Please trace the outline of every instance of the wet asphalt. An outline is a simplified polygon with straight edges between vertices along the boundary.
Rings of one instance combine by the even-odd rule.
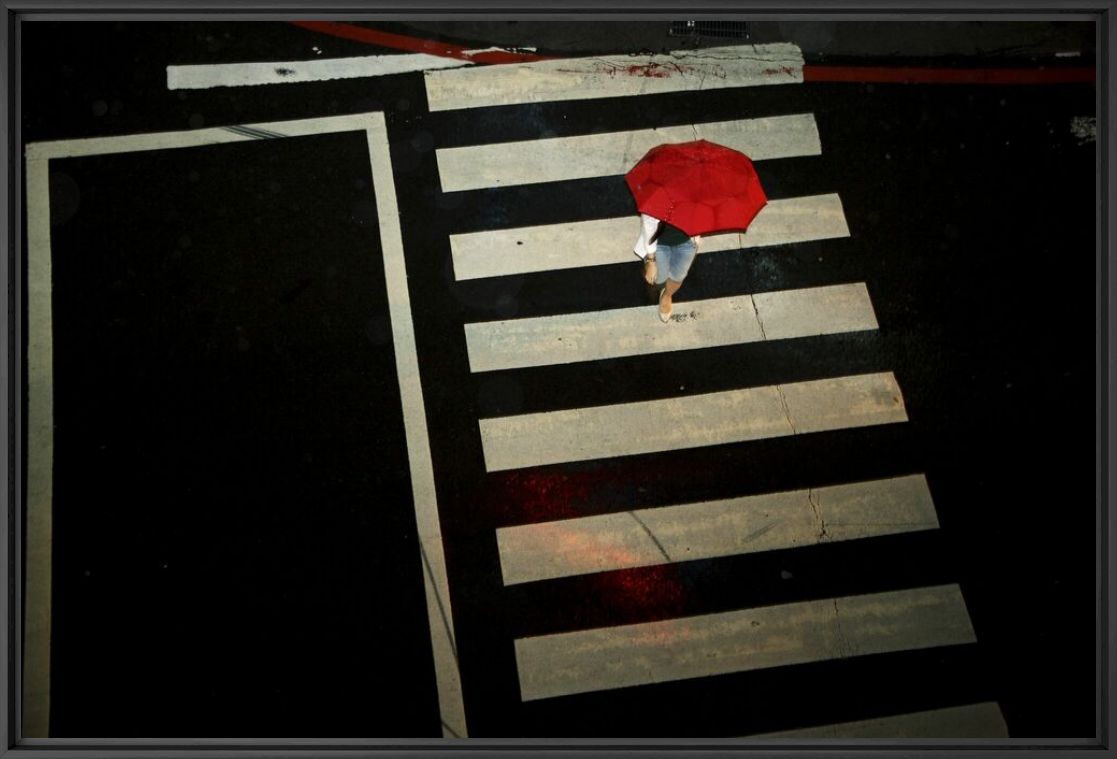
[[[421,75],[215,91],[167,92],[167,63],[297,59],[313,44],[329,55],[369,55],[369,45],[322,38],[283,24],[34,24],[24,30],[22,124],[24,141],[172,130],[382,110],[387,114],[470,730],[473,737],[651,737],[734,736],[985,701],[999,703],[1013,737],[1086,737],[1094,732],[1094,444],[1095,143],[1072,126],[1095,110],[1095,86],[811,84],[662,96],[646,116],[663,125],[811,111],[817,120],[823,155],[758,163],[769,198],[839,192],[850,238],[702,256],[677,301],[832,284],[866,282],[880,330],[471,376],[461,334],[465,322],[633,306],[647,301],[636,263],[456,283],[450,269],[448,234],[635,213],[620,176],[443,195],[438,185],[435,148],[634,128],[626,99],[428,113]],[[51,166],[56,401],[51,735],[434,737],[441,735],[380,261],[352,253],[380,249],[362,135],[338,135],[58,161]],[[511,640],[522,636],[941,583],[960,584],[977,633],[978,644],[876,656],[520,703]],[[941,530],[502,588],[493,530],[506,524],[748,494],[919,472],[927,474]],[[874,371],[896,373],[911,423],[485,475],[476,418],[673,396]]]

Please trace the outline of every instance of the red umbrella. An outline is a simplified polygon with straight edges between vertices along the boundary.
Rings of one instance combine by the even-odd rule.
[[[660,145],[653,148],[626,174],[625,179],[635,199],[639,211],[664,221],[692,236],[724,231],[743,231],[768,201],[751,160],[741,152],[704,140]]]

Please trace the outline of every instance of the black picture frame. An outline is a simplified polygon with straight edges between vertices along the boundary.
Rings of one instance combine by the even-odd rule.
[[[452,742],[413,739],[361,741],[220,739],[103,741],[99,740],[20,739],[21,585],[22,484],[23,370],[18,284],[21,280],[22,214],[20,195],[24,180],[21,169],[19,24],[25,19],[50,17],[70,20],[155,19],[168,21],[219,17],[230,20],[266,20],[302,15],[325,19],[413,19],[446,20],[520,17],[541,20],[580,18],[609,19],[668,18],[685,9],[670,0],[608,0],[602,3],[567,0],[461,0],[457,2],[382,0],[117,0],[1,0],[5,16],[0,35],[5,96],[3,103],[4,166],[3,207],[0,218],[7,254],[0,287],[5,313],[3,393],[0,397],[8,427],[2,442],[6,477],[0,580],[7,593],[0,641],[6,654],[1,663],[5,688],[0,755],[116,757],[121,756],[176,757],[446,756],[460,752],[531,754],[559,757],[579,755],[628,756],[648,751],[693,756],[722,756],[739,751],[754,756],[842,755],[1016,756],[1022,752],[1063,756],[1091,749],[1111,755],[1115,713],[1110,700],[1116,675],[1110,655],[1114,625],[1113,588],[1117,567],[1112,550],[1114,497],[1111,472],[1114,435],[1111,418],[1115,389],[1110,366],[1112,360],[1114,221],[1112,189],[1117,178],[1112,157],[1117,120],[1112,98],[1113,51],[1117,46],[1116,0],[986,0],[969,4],[948,0],[861,0],[857,1],[789,0],[776,4],[760,0],[709,0],[685,8],[687,18],[732,16],[746,20],[787,18],[838,21],[903,18],[936,20],[1091,19],[1097,22],[1098,110],[1100,123],[1097,184],[1099,217],[1096,265],[1096,423],[1095,427],[1098,582],[1101,598],[1097,620],[1098,661],[1097,718],[1099,733],[1093,741],[1051,739],[991,746],[979,741],[823,741],[792,745],[777,741],[692,740],[683,742],[648,740],[472,740]]]

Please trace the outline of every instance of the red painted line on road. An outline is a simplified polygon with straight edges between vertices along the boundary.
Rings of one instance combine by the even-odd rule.
[[[859,66],[805,64],[802,69],[804,82],[895,83],[930,84],[1016,84],[1020,85],[1091,82],[1097,80],[1095,67],[1039,68],[956,68]],[[390,48],[486,64],[520,63],[555,59],[549,56],[503,50],[471,53],[463,46],[382,31],[358,25],[324,21],[296,21],[290,23],[301,28],[337,37]],[[634,65],[624,71],[628,74],[660,77],[669,75],[667,70],[653,69],[654,64]],[[766,73],[791,73],[786,66]]]
[[[516,63],[549,60],[547,56],[508,51],[487,51],[470,53],[467,48],[461,46],[386,32],[352,24],[322,21],[293,21],[293,25],[313,31],[341,38],[402,50],[487,64]]]
[[[926,84],[993,84],[1022,85],[1091,82],[1095,81],[1096,73],[1094,67],[1052,68],[940,68],[908,67],[835,66],[807,64],[803,66],[803,82],[901,83]]]

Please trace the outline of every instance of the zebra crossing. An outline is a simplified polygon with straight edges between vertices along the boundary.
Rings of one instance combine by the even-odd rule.
[[[738,46],[674,51],[669,53],[638,56],[617,55],[555,60],[461,71],[447,77],[429,71],[426,76],[427,98],[432,111],[441,111],[516,104],[635,96],[674,92],[782,84],[802,82],[803,57],[798,47],[788,42],[756,46]]]
[[[942,646],[974,642],[974,634],[958,586],[946,586],[897,592],[812,601],[694,617],[520,639],[515,642],[522,697],[527,700],[753,669],[770,668],[824,659],[851,657],[896,650]]]
[[[466,324],[466,339],[472,371],[477,372],[605,359],[644,353],[694,349],[766,340],[876,329],[876,323],[866,288],[860,283],[694,301],[689,303],[685,319],[678,320],[679,328],[666,333],[647,317],[653,313],[653,306],[631,307],[587,314],[581,313]]]
[[[509,585],[581,574],[653,565],[669,561],[691,560],[794,547],[816,541],[852,540],[897,532],[937,529],[938,521],[926,480],[921,474],[803,490],[782,492],[505,527],[496,530],[504,582]]]
[[[960,586],[950,583],[516,637],[512,640],[520,701],[546,704],[548,699],[877,654],[975,644],[976,636]],[[566,578],[840,542],[856,552],[858,541],[880,536],[938,530],[939,522],[926,478],[918,473],[893,478],[825,484],[812,488],[630,509],[619,503],[606,513],[548,521],[525,512],[521,521],[494,528],[502,583],[506,589],[530,583],[545,596],[549,582]],[[883,371],[665,397],[476,418],[486,475],[597,462],[605,466],[632,457],[834,431],[907,424],[902,388],[891,371]],[[624,357],[675,356],[720,347],[879,330],[866,281],[766,292],[739,291],[724,297],[678,302],[671,324],[661,326],[649,304],[587,311],[573,292],[562,313],[467,322],[462,326],[471,374],[548,370],[554,367]],[[576,135],[436,148],[442,193],[467,193],[619,176],[654,144],[704,138],[742,150],[757,161],[821,156],[823,145],[812,112]],[[636,61],[589,59],[425,72],[431,112],[586,99],[631,98],[624,106],[639,111],[648,95],[676,91],[802,83],[802,57],[787,45],[753,47],[748,57],[737,48],[679,57],[672,73],[656,55]],[[497,289],[523,275],[545,276],[563,270],[592,276],[596,267],[627,266],[638,276],[628,245],[636,230],[635,218],[594,218],[448,234],[455,282],[485,281]],[[746,233],[707,236],[701,254],[741,255],[757,249],[850,238],[840,192],[772,199]],[[1007,737],[997,704],[981,703],[768,735],[874,735]]]
[[[891,374],[874,374],[752,388],[667,399],[478,420],[488,472],[698,447],[828,430],[906,421],[898,386]]]
[[[449,239],[455,275],[458,281],[631,262],[630,251],[615,242],[631,235],[632,218],[610,218],[606,219],[454,234]],[[849,233],[838,194],[829,194],[771,200],[750,227],[748,234],[722,234],[705,238],[698,254],[756,247],[849,237]]]
[[[622,174],[651,148],[660,143],[704,139],[734,148],[757,160],[817,155],[820,151],[817,127],[809,113],[795,115],[639,130],[630,132],[555,138],[443,149],[437,155],[443,192],[514,186],[544,181],[564,181]]]

